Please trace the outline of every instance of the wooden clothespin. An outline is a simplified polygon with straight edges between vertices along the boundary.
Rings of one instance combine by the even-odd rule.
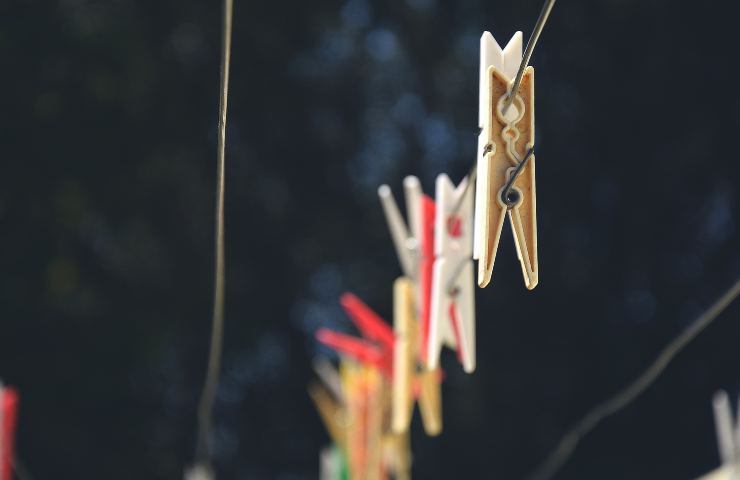
[[[475,318],[472,249],[473,206],[471,190],[468,186],[466,177],[456,188],[447,176],[441,173],[436,179],[436,215],[434,233],[434,255],[431,296],[429,334],[427,344],[426,367],[431,370],[438,366],[442,343],[457,351],[458,358],[466,372],[470,373],[475,370]]]
[[[441,373],[438,367],[433,370],[419,369],[418,354],[420,348],[414,298],[414,289],[412,281],[405,277],[399,277],[394,284],[394,327],[395,337],[392,391],[392,409],[391,426],[394,433],[401,434],[407,433],[410,425],[414,402],[418,398],[424,429],[428,435],[435,436],[441,433],[442,427],[441,400]]]
[[[346,447],[346,408],[343,402],[333,396],[327,388],[317,383],[314,383],[309,386],[309,394],[333,443],[343,449]]]
[[[535,159],[532,153],[534,145],[534,70],[530,65],[525,69],[518,91],[511,92],[512,82],[522,61],[522,33],[517,32],[503,50],[488,31],[481,36],[480,64],[479,125],[481,129],[478,143],[475,221],[474,258],[478,260],[478,285],[483,288],[490,282],[504,219],[508,214],[526,287],[531,290],[538,284],[538,267],[536,214]]]
[[[351,362],[342,362],[341,375],[346,399],[347,419],[346,426],[347,456],[350,478],[371,479],[380,479],[382,471],[382,428],[387,398],[384,394],[385,390],[383,379],[378,370],[372,366]]]
[[[18,403],[18,395],[16,389],[5,387],[0,382],[0,480],[11,480],[12,476],[12,465],[14,454],[14,438],[17,419]]]
[[[722,467],[702,477],[701,480],[740,480],[740,420],[733,420],[733,416],[729,398],[725,391],[718,391],[713,398],[713,408],[716,431],[720,456],[722,463]]]

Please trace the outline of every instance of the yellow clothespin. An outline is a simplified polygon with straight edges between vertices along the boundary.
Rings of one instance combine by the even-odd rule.
[[[400,434],[408,431],[413,409],[415,393],[415,385],[418,389],[418,398],[425,432],[431,436],[438,435],[442,430],[440,372],[439,368],[418,371],[418,354],[421,340],[417,334],[419,328],[416,316],[413,281],[406,277],[399,277],[394,284],[394,330],[395,336],[394,353],[391,424],[393,432]]]
[[[344,450],[346,443],[346,411],[343,405],[329,393],[328,389],[317,383],[314,383],[309,386],[309,394],[312,399],[330,437],[335,444]]]
[[[394,480],[411,480],[411,463],[410,436],[408,431],[401,433],[392,433],[386,434],[383,440],[383,463],[385,472]]]
[[[378,369],[372,366],[359,364],[349,361],[343,361],[341,370],[342,382],[346,399],[347,413],[346,435],[347,441],[347,453],[350,478],[374,480],[380,478],[382,473],[382,437],[385,399],[383,395],[384,381]]]
[[[479,125],[482,131],[479,136],[475,222],[474,258],[478,259],[478,285],[483,288],[490,282],[504,219],[508,214],[526,287],[531,290],[538,284],[538,274],[536,214],[535,159],[532,153],[534,145],[534,69],[528,66],[523,73],[518,91],[511,91],[513,80],[522,61],[522,32],[517,32],[503,50],[488,31],[481,36]]]

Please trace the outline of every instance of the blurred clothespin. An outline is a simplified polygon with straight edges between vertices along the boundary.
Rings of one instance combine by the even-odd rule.
[[[197,464],[191,467],[185,469],[184,480],[214,480],[215,476],[213,470],[209,466],[202,464]]]
[[[388,185],[382,185],[378,191],[391,235],[404,275],[413,280],[417,288],[417,294],[422,347],[420,353],[423,360],[426,356],[431,308],[431,290],[434,259],[434,237],[435,203],[432,198],[422,193],[419,181],[416,177],[411,176],[404,178],[404,184],[409,222],[409,227],[403,220]]]
[[[456,188],[446,175],[440,174],[436,181],[436,210],[434,251],[435,257],[432,277],[430,322],[426,361],[427,368],[434,369],[438,366],[442,343],[456,350],[458,358],[466,372],[471,373],[475,368],[475,318],[472,249],[473,204],[467,177]]]
[[[394,246],[404,275],[417,281],[418,277],[419,259],[419,244],[421,224],[419,215],[422,195],[421,185],[417,177],[409,176],[404,179],[404,186],[408,224],[403,220],[389,185],[380,185],[378,193]]]
[[[380,478],[382,471],[382,427],[387,405],[383,380],[378,370],[372,366],[359,363],[342,362],[342,367],[340,371],[346,399],[347,420],[346,425],[346,447],[350,478],[373,479]]]
[[[534,69],[527,65],[516,92],[512,90],[512,83],[522,61],[522,33],[517,31],[503,50],[489,32],[483,32],[480,43],[479,142],[478,140],[475,216],[474,258],[478,260],[478,285],[483,288],[490,282],[504,219],[508,214],[526,287],[531,290],[538,284],[535,171],[534,144]]]
[[[19,400],[17,391],[12,388],[4,387],[0,382],[0,480],[11,480],[12,464],[14,456],[14,440],[17,418],[18,404]]]
[[[740,421],[734,420],[729,398],[725,391],[718,391],[713,398],[713,410],[720,457],[723,466],[700,479],[702,480],[740,480],[740,472],[738,468],[740,465]]]
[[[348,480],[348,475],[345,456],[341,449],[334,445],[321,449],[320,456],[320,469],[319,480]]]
[[[353,294],[345,293],[340,300],[341,305],[366,340],[343,334],[324,328],[318,330],[316,336],[319,341],[333,348],[339,352],[347,355],[364,364],[370,364],[380,369],[388,378],[392,378],[392,372],[394,336],[391,328],[385,321]]]
[[[414,304],[414,290],[412,281],[405,277],[399,277],[394,284],[394,330],[396,338],[394,354],[391,425],[393,432],[400,434],[407,433],[410,425],[414,402],[417,397],[422,415],[423,426],[427,434],[431,436],[439,435],[442,428],[441,401],[441,373],[438,367],[430,371],[418,369],[418,326]]]
[[[324,424],[326,429],[334,444],[344,449],[346,445],[346,408],[343,402],[332,396],[326,388],[316,383],[309,385],[309,394]]]

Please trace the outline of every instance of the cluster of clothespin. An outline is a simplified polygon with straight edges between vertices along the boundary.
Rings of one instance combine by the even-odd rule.
[[[5,387],[0,382],[0,480],[11,480],[12,465],[14,454],[14,434],[16,426],[18,405],[18,395],[16,389]]]
[[[480,102],[478,157],[471,174],[455,185],[445,173],[437,176],[434,197],[424,194],[418,179],[410,175],[403,182],[408,220],[404,219],[388,185],[377,190],[403,274],[393,284],[393,320],[392,327],[353,294],[343,294],[340,303],[361,334],[359,338],[322,328],[316,333],[317,339],[340,354],[339,369],[327,361],[318,362],[315,369],[323,382],[312,385],[309,390],[334,444],[322,453],[321,466],[323,479],[410,478],[409,430],[414,404],[419,403],[424,430],[430,435],[437,435],[442,431],[440,354],[443,345],[453,349],[464,371],[471,374],[476,368],[474,259],[478,261],[477,285],[484,288],[491,282],[494,263],[505,218],[509,217],[526,287],[532,290],[538,283],[534,143],[534,73],[522,51],[522,33],[517,32],[503,50],[488,31],[481,37]]]

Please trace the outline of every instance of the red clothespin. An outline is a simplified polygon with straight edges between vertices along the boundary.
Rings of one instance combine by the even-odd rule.
[[[395,339],[392,328],[376,313],[371,309],[355,295],[350,293],[344,293],[340,299],[340,303],[348,315],[363,335],[364,337],[378,342],[386,349],[392,350]]]
[[[391,327],[378,315],[357,297],[350,293],[344,293],[339,301],[365,339],[361,339],[324,328],[318,330],[316,336],[320,342],[354,358],[359,362],[373,365],[379,368],[388,378],[392,378],[393,347],[395,340]]]
[[[0,480],[11,480],[11,475],[12,461],[14,454],[14,434],[16,426],[18,405],[18,395],[16,390],[12,388],[3,388],[0,384]]]
[[[420,300],[419,304],[420,314],[421,343],[420,354],[422,363],[426,363],[430,328],[432,282],[434,262],[435,258],[434,247],[434,233],[436,210],[435,201],[430,197],[423,194],[421,205],[422,213],[421,211],[420,266],[420,273],[419,288]]]

